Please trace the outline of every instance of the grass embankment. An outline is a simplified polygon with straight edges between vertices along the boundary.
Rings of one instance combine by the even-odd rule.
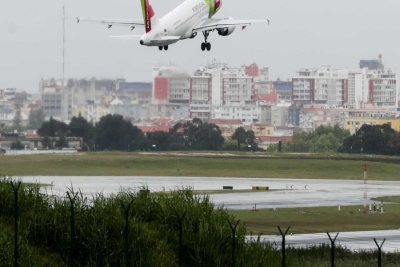
[[[274,209],[268,209],[255,211],[251,210],[229,211],[232,215],[246,224],[248,233],[279,234],[277,227],[285,228],[290,226],[290,233],[297,234],[303,233],[332,232],[357,231],[388,230],[399,229],[400,225],[399,217],[400,215],[400,204],[384,204],[384,213],[363,213],[363,206],[341,206],[340,212],[337,207],[294,208],[272,210]]]
[[[395,164],[400,158],[374,157],[358,157],[354,156],[350,158],[342,156],[325,155],[288,155],[260,158],[248,157],[246,153],[233,157],[224,157],[211,155],[198,157],[190,156],[156,155],[144,155],[136,153],[88,153],[77,155],[38,155],[2,156],[0,160],[0,170],[2,174],[15,176],[28,175],[103,176],[164,176],[231,177],[290,178],[354,179],[362,179],[363,173],[361,165],[370,159],[368,179],[381,180],[400,180],[400,164]]]

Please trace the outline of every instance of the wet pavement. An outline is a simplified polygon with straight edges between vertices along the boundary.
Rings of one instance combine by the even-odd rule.
[[[65,193],[71,185],[76,189],[80,189],[85,194],[90,195],[97,192],[101,192],[106,195],[117,192],[122,188],[130,188],[138,190],[145,186],[152,192],[158,191],[180,189],[189,187],[195,190],[221,190],[223,186],[231,186],[235,189],[250,189],[254,186],[268,186],[270,190],[280,190],[278,191],[260,192],[225,194],[211,194],[211,198],[216,205],[223,205],[229,209],[251,209],[256,203],[258,208],[278,208],[305,207],[348,205],[361,205],[372,203],[369,199],[373,197],[396,195],[400,195],[400,182],[374,181],[368,181],[365,185],[363,180],[282,179],[252,178],[227,178],[193,177],[138,177],[104,176],[100,177],[50,176],[39,176],[31,177],[27,176],[22,178],[25,182],[38,182],[48,184],[53,183],[52,191],[60,193]]]
[[[386,239],[382,247],[382,251],[387,252],[400,252],[400,230],[387,230],[385,231],[370,231],[348,232],[339,233],[334,246],[341,246],[346,247],[354,251],[365,250],[377,250],[377,245],[375,244],[374,237],[379,245]],[[295,247],[304,247],[325,244],[331,245],[329,238],[327,233],[305,234],[291,235],[290,232],[286,237],[286,246]],[[281,236],[268,236],[261,236],[260,241],[268,241],[274,243],[280,247],[282,240]],[[333,240],[337,233],[330,233]]]
[[[278,190],[278,191],[224,194],[211,194],[211,198],[216,205],[223,205],[229,209],[251,209],[256,203],[258,208],[282,208],[327,206],[348,205],[361,205],[373,203],[369,198],[383,196],[400,195],[400,182],[368,181],[365,185],[363,180],[340,180],[294,179],[240,178],[178,177],[124,177],[116,176],[90,177],[42,176],[30,177],[21,177],[24,182],[38,182],[48,184],[53,184],[52,191],[57,194],[64,194],[72,185],[75,190],[79,189],[89,197],[92,193],[101,192],[107,196],[120,190],[129,188],[138,190],[146,186],[152,192],[158,191],[180,189],[189,187],[195,190],[220,190],[224,186],[231,186],[235,189],[250,189],[254,186],[268,186],[270,190]],[[400,246],[400,230],[387,231],[355,232],[340,233],[336,242],[353,250],[366,249],[377,249],[373,238],[380,242],[387,238],[382,251],[391,252],[399,250]],[[290,235],[290,231],[286,243],[290,246],[308,246],[319,244],[328,243],[329,239],[326,233],[314,234]],[[262,236],[267,240],[280,244],[281,236]]]

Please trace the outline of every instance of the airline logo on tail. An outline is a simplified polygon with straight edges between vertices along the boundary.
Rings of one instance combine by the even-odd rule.
[[[146,33],[150,32],[152,27],[151,26],[151,19],[154,15],[154,12],[151,6],[150,4],[149,6],[149,0],[141,0],[143,16],[146,32]]]
[[[209,18],[210,18],[218,11],[221,6],[221,0],[205,0],[206,3],[209,7]]]

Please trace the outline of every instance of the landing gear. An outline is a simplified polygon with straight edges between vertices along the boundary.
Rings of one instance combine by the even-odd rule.
[[[209,31],[203,31],[204,39],[205,37],[205,42],[201,44],[201,50],[204,51],[205,51],[206,48],[208,52],[209,51],[211,50],[211,44],[207,42],[207,39],[209,35]]]
[[[160,51],[164,49],[166,52],[168,49],[168,45],[163,45],[165,46],[159,46],[159,49]]]

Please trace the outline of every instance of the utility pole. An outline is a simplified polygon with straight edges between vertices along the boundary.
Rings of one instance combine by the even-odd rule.
[[[366,164],[362,164],[364,172],[364,212],[366,212],[367,198],[367,175],[368,165]]]
[[[64,87],[65,79],[65,27],[66,17],[65,6],[63,6],[63,47],[62,54],[63,58],[62,65],[62,84]]]

